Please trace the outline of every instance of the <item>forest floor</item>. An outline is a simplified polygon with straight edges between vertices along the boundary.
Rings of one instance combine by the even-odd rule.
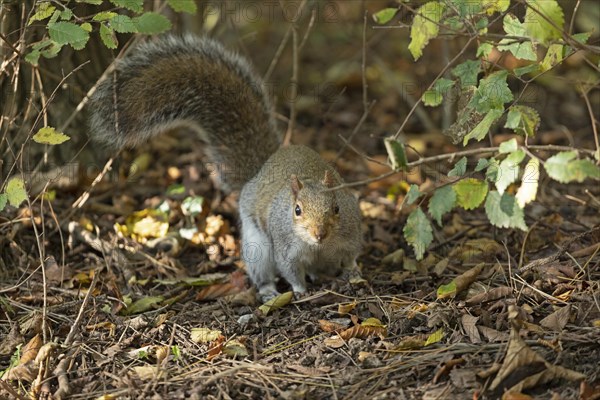
[[[239,246],[235,215],[222,200],[208,201],[192,193],[211,193],[210,184],[197,170],[198,154],[194,146],[184,141],[179,146],[194,149],[173,161],[162,146],[151,148],[157,159],[133,186],[130,181],[100,183],[81,211],[71,213],[71,204],[54,202],[55,213],[36,223],[44,233],[44,268],[19,269],[19,275],[2,283],[3,338],[0,343],[0,370],[16,364],[0,381],[0,398],[16,396],[17,387],[7,385],[12,378],[28,383],[43,375],[35,388],[42,393],[66,390],[74,398],[189,398],[388,399],[497,398],[506,389],[516,387],[541,398],[597,398],[600,360],[600,228],[600,212],[585,201],[600,192],[584,185],[547,184],[534,207],[527,208],[528,232],[490,228],[483,210],[476,212],[455,211],[449,216],[423,261],[417,263],[401,235],[406,210],[400,212],[399,201],[361,191],[364,216],[365,248],[360,260],[363,278],[346,281],[336,278],[310,286],[309,296],[265,313],[259,310],[253,289],[246,284],[239,260]],[[25,218],[2,236],[6,257],[19,265],[36,265],[38,244],[29,219]],[[438,289],[466,271],[476,271],[469,289],[444,299],[437,298]],[[198,230],[187,241],[153,233],[166,229],[183,233],[191,221]],[[158,243],[139,244],[150,236],[160,236]],[[137,226],[137,241],[123,234]],[[59,221],[68,221],[62,234],[55,228]],[[153,214],[160,203],[168,214]],[[41,365],[34,362],[36,357],[45,357]],[[199,213],[189,219],[194,205]]]

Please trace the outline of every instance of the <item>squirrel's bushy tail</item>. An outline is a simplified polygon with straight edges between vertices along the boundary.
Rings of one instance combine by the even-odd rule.
[[[257,173],[261,167],[279,146],[280,142],[270,110],[269,102],[260,78],[254,73],[246,60],[234,53],[225,49],[217,42],[208,38],[166,35],[156,40],[140,44],[123,59],[116,62],[115,71],[99,84],[90,101],[90,132],[94,139],[113,148],[132,147],[170,129],[185,128],[195,131],[206,144],[206,152],[212,169],[218,168],[222,188],[226,190],[237,190]]]

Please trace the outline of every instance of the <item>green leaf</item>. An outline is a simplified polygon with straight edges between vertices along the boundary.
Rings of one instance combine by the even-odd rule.
[[[156,34],[164,32],[170,29],[172,25],[170,21],[163,15],[151,12],[147,12],[133,19],[139,33],[146,34]]]
[[[27,25],[31,25],[35,21],[41,21],[49,17],[53,14],[56,9],[50,2],[41,2],[37,4],[36,11],[30,18]]]
[[[486,58],[489,56],[493,49],[493,45],[489,43],[481,43],[478,47],[476,54],[476,57],[481,57]]]
[[[537,111],[531,107],[519,105],[514,105],[509,108],[505,128],[513,129],[517,134],[529,137],[533,137],[537,131],[540,123],[540,117]]]
[[[514,212],[514,205],[515,199],[510,196],[509,194],[505,193],[501,195],[500,202],[500,209],[509,216],[513,216]]]
[[[432,106],[430,107],[438,106],[442,102],[444,94],[453,87],[455,82],[451,80],[443,78],[439,78],[435,83],[432,89],[426,91],[423,95],[422,99],[425,106]]]
[[[6,186],[5,191],[8,201],[12,206],[17,207],[24,201],[27,199],[27,194],[24,181],[20,178],[16,177],[9,180]]]
[[[85,22],[81,24],[80,27],[89,33],[93,32],[92,31],[92,25],[90,23],[86,22]]]
[[[514,138],[512,139],[511,139],[501,143],[499,147],[499,153],[502,154],[511,153],[517,150],[518,148],[518,144],[515,138]]]
[[[466,157],[462,157],[447,174],[448,177],[460,177],[464,175],[466,171],[467,162],[467,158]]]
[[[470,139],[474,138],[478,141],[482,140],[488,133],[493,123],[497,120],[502,116],[504,110],[503,109],[493,109],[488,112],[475,128],[464,137],[463,141],[463,145],[466,145]]]
[[[528,36],[542,43],[546,44],[555,39],[559,39],[563,36],[561,31],[564,27],[564,15],[562,9],[556,0],[526,0],[527,7],[524,24]],[[546,19],[539,15],[538,12],[544,15]],[[558,29],[553,26],[553,24],[558,27]],[[548,22],[547,19],[553,23]]]
[[[118,41],[115,33],[113,29],[110,28],[103,23],[100,26],[100,31],[99,31],[101,39],[105,46],[110,49],[116,49],[118,45]]]
[[[479,159],[477,164],[475,168],[475,172],[479,172],[488,167],[489,163],[488,159],[482,158],[480,159]]]
[[[104,21],[109,20],[117,16],[118,14],[114,12],[108,11],[103,11],[105,12],[100,12],[95,15],[94,16],[92,19],[94,21]]]
[[[414,18],[411,28],[411,40],[408,48],[416,62],[422,55],[422,51],[431,39],[437,37],[439,30],[438,24],[445,10],[445,5],[436,1],[432,1],[425,4],[419,8],[417,14]]]
[[[533,43],[529,40],[525,40],[523,41],[512,38],[503,38],[497,47],[499,51],[509,51],[518,59],[536,61],[537,57]],[[526,28],[522,22],[516,17],[508,13],[503,20],[503,28],[508,36],[513,36],[522,37],[526,36]]]
[[[540,65],[540,69],[543,71],[547,71],[560,63],[563,59],[563,55],[565,46],[556,43],[549,46],[543,61]]]
[[[516,181],[519,175],[520,170],[519,165],[523,160],[525,156],[525,151],[519,149],[509,154],[509,155],[500,163],[497,178],[495,185],[499,193],[503,194],[507,187],[511,184]]]
[[[404,144],[392,138],[384,138],[384,144],[390,160],[393,171],[394,170],[406,169],[408,163]]]
[[[47,24],[48,27],[53,24],[57,22],[60,16],[61,12],[57,10],[57,11],[54,12],[51,17]]]
[[[492,183],[496,182],[499,168],[499,162],[494,158],[490,158],[488,168],[487,166],[486,174],[486,180]]]
[[[578,42],[582,44],[586,44],[588,40],[593,33],[594,32],[585,32],[581,33],[573,34],[572,37],[574,39]]]
[[[115,31],[119,33],[133,33],[138,32],[138,28],[134,20],[132,20],[129,16],[118,14],[113,17],[109,20],[110,22],[110,27]]]
[[[120,312],[124,315],[131,315],[140,313],[156,309],[160,303],[166,299],[162,296],[147,296],[139,299]]]
[[[488,184],[484,181],[473,178],[468,178],[460,181],[453,185],[453,189],[456,193],[457,197],[457,204],[467,210],[475,209],[483,202],[488,192]]]
[[[510,0],[487,0],[483,2],[486,9],[485,9],[488,15],[491,15],[496,12],[503,12],[507,10],[510,4]]]
[[[481,64],[479,60],[468,60],[458,65],[452,70],[452,74],[460,79],[462,89],[470,86],[477,86],[477,77],[481,69]]]
[[[176,12],[184,12],[190,14],[195,15],[197,11],[197,5],[195,1],[191,0],[167,0],[167,4]]]
[[[525,223],[523,209],[519,207],[513,196],[506,193],[502,195],[496,191],[490,191],[486,199],[485,208],[488,218],[493,225],[502,228],[517,228],[526,231],[527,227]],[[502,210],[501,202],[506,207],[512,205],[512,215],[509,215]]]
[[[527,204],[536,198],[539,181],[539,159],[535,158],[531,158],[525,167],[521,185],[518,190],[516,196],[517,203],[522,209]]]
[[[408,192],[406,196],[406,200],[407,204],[411,204],[423,194],[419,191],[418,185],[414,184],[413,183],[410,187]]]
[[[420,208],[416,208],[409,216],[403,230],[404,236],[408,243],[413,247],[417,260],[421,260],[427,248],[433,240],[432,228],[430,223],[426,216]]]
[[[52,58],[56,56],[60,51],[63,45],[60,45],[50,39],[45,39],[41,41],[36,43],[32,47],[33,50],[25,56],[26,61],[34,65],[37,65],[40,56],[43,56],[47,58]]]
[[[451,211],[456,204],[456,193],[452,187],[448,185],[440,188],[436,189],[432,197],[429,202],[428,210],[431,216],[437,221],[438,225],[442,226],[442,218],[447,212]]]
[[[491,74],[487,77],[481,80],[479,86],[473,96],[468,105],[470,107],[483,114],[493,109],[504,109],[504,103],[506,103],[513,100],[513,95],[507,84],[508,71],[502,70]]]
[[[573,181],[582,182],[588,177],[593,179],[600,180],[600,168],[591,161],[587,159],[576,159],[577,155],[576,151],[568,151],[559,153],[547,159],[544,165],[546,171],[551,178],[559,182],[564,183],[572,182]]]
[[[481,17],[480,19],[476,21],[475,26],[478,32],[482,35],[486,34],[488,31],[489,22],[488,18],[485,17]]]
[[[461,19],[469,18],[470,19],[474,16],[482,12],[482,5],[483,1],[461,0],[451,0],[449,3],[453,5],[457,11]]]
[[[143,0],[111,0],[109,1],[115,5],[115,6],[124,8],[130,10],[134,12],[139,13],[143,11]]]
[[[77,3],[83,3],[95,5],[101,5],[103,0],[76,0]]]
[[[381,25],[383,25],[387,23],[393,19],[396,14],[397,14],[398,10],[397,8],[385,8],[373,14],[373,18],[375,22]]]
[[[32,138],[35,142],[42,144],[46,144],[53,145],[60,144],[71,139],[71,138],[63,133],[57,131],[52,127],[48,126],[40,129],[38,131]]]
[[[446,298],[451,297],[456,295],[457,290],[457,286],[455,280],[452,280],[450,283],[446,284],[440,285],[437,290],[437,297],[440,298]]]
[[[528,74],[541,71],[540,70],[540,65],[536,63],[535,63],[522,67],[517,68],[513,70],[513,74],[517,77],[520,77],[526,74]]]
[[[68,44],[76,50],[83,49],[89,39],[89,32],[88,32],[80,26],[70,22],[61,22],[63,21],[48,25],[48,31],[51,39],[60,45]]]
[[[7,203],[8,199],[8,198],[7,194],[3,193],[1,194],[0,195],[0,211],[2,211],[5,207]]]
[[[62,10],[60,14],[60,19],[66,21],[70,20],[73,16],[74,15],[72,11],[73,10],[67,9]]]
[[[31,52],[26,55],[25,56],[25,60],[29,63],[35,66],[37,66],[39,62],[39,58],[41,55],[41,54],[40,50],[32,50]]]

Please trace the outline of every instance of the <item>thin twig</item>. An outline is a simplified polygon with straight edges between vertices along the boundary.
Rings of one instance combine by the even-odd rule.
[[[363,106],[364,114],[366,114],[369,107],[368,98],[368,86],[366,72],[366,34],[367,20],[368,10],[365,10],[364,15],[363,29],[362,42],[362,67],[361,65],[362,74]]]
[[[594,116],[593,110],[591,105],[587,94],[588,92],[584,90],[582,90],[582,95],[586,104],[588,112],[590,116],[591,123],[596,147],[596,153],[597,151],[599,155],[600,153],[600,145],[599,136],[596,123],[596,120]]]
[[[69,332],[63,343],[66,348],[72,344],[76,334],[78,333],[82,318],[90,298],[94,290],[100,273],[96,272],[88,289],[82,303],[77,316],[71,327]]]
[[[574,8],[570,23],[569,28],[569,34],[573,35],[574,24],[577,12],[580,5],[581,0],[577,0],[576,4]]]
[[[344,151],[346,147],[350,145],[351,141],[358,132],[366,120],[371,110],[376,102],[377,101],[373,100],[364,111],[359,121],[349,136],[345,138],[340,135],[337,135],[344,141],[344,146],[340,149],[336,155],[335,160],[337,161],[340,157]],[[365,157],[368,158],[370,157]]]
[[[297,112],[296,105],[298,89],[298,63],[299,53],[297,31],[295,25],[292,30],[292,37],[293,49],[292,56],[293,60],[290,96],[290,115],[287,130],[284,138],[283,145],[285,146],[290,144],[295,124]]]

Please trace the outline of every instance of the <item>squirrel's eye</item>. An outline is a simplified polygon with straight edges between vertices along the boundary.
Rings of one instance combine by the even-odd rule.
[[[301,216],[302,212],[302,210],[300,206],[300,205],[297,204],[295,207],[295,215],[297,216]]]
[[[340,208],[339,210],[339,206],[335,205],[333,210],[335,215],[339,214]]]

